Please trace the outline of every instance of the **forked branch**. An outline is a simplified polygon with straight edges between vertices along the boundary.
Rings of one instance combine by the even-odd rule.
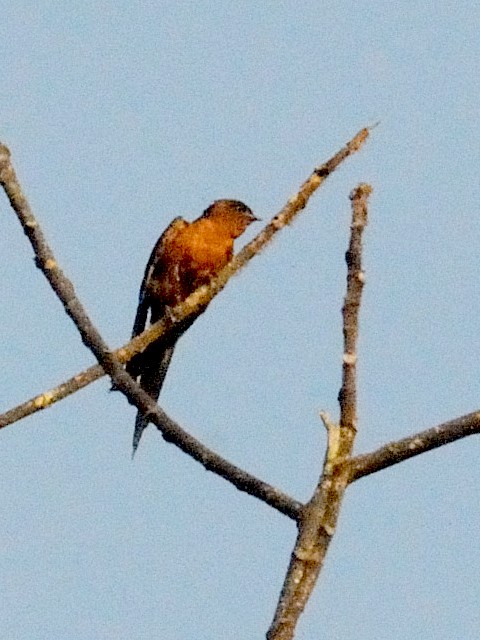
[[[299,525],[299,531],[273,621],[267,635],[268,640],[292,640],[297,623],[314,588],[335,530],[343,497],[349,480],[349,467],[346,463],[350,457],[356,432],[356,369],[357,355],[356,350],[360,304],[364,278],[361,261],[362,251],[362,235],[367,222],[367,202],[372,187],[363,183],[352,192],[352,217],[350,243],[346,256],[347,268],[347,289],[343,310],[343,325],[344,345],[342,387],[339,394],[340,412],[339,426],[334,424],[323,413],[321,417],[328,431],[327,449],[322,473],[314,494],[303,510]]]

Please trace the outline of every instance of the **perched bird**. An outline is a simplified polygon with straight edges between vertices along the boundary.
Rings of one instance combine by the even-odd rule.
[[[147,318],[150,311],[150,324],[154,323],[166,314],[170,308],[185,300],[195,289],[209,282],[233,257],[234,240],[240,236],[252,222],[258,220],[249,208],[239,200],[215,200],[198,219],[188,222],[180,217],[175,218],[157,241],[147,264],[139,295],[139,301],[133,328],[132,337],[139,335],[146,328]],[[127,365],[126,370],[153,399],[158,399],[180,333],[152,343],[145,351],[132,359]],[[138,411],[133,440],[133,456],[137,448],[143,431],[150,421]],[[182,326],[181,334],[193,323],[194,319],[189,319],[187,325]]]

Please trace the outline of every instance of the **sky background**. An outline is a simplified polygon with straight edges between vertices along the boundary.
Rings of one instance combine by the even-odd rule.
[[[215,198],[241,198],[265,221],[275,214],[309,174],[363,127],[381,120],[365,147],[332,175],[297,221],[233,280],[179,344],[161,398],[161,406],[193,434],[227,458],[301,500],[309,499],[321,468],[326,439],[317,412],[323,408],[336,418],[342,353],[341,316],[350,212],[348,193],[362,180],[374,186],[364,254],[366,277],[359,349],[359,430],[356,451],[361,452],[480,408],[478,255],[479,251],[480,11],[475,2],[304,2],[298,1],[94,2],[1,2],[0,139],[9,145],[23,187],[58,259],[100,331],[112,347],[122,345],[130,335],[143,270],[154,242],[174,216],[197,217]],[[1,431],[0,635],[7,640],[262,639],[274,612],[296,532],[293,522],[221,480],[165,442],[151,426],[144,435],[134,462],[130,458],[135,410],[103,379],[50,409]],[[479,443],[472,437],[365,479],[350,487],[324,570],[295,637],[370,640],[479,638]],[[31,249],[3,194],[0,198],[1,412],[64,380],[94,361],[33,261]],[[244,235],[247,240],[262,228],[257,224]]]

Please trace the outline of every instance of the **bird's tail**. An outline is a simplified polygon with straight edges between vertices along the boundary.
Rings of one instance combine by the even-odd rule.
[[[166,347],[162,344],[153,344],[145,355],[145,359],[142,364],[142,369],[140,383],[141,387],[155,400],[157,400],[164,382],[177,341]],[[149,418],[140,412],[138,412],[136,417],[134,434],[133,439],[133,444],[132,459],[134,456],[143,432],[150,422]]]

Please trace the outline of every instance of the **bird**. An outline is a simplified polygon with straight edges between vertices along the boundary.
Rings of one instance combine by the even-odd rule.
[[[221,199],[214,201],[195,221],[189,222],[181,217],[175,218],[165,230],[156,243],[148,261],[140,288],[138,305],[133,327],[132,338],[143,332],[147,325],[147,317],[151,325],[170,313],[171,308],[183,301],[194,291],[201,286],[209,283],[233,257],[234,240],[244,233],[250,224],[259,220],[248,206],[239,200]],[[127,363],[126,370],[154,400],[158,399],[178,339],[194,321],[195,317],[187,319],[178,332],[165,338],[161,337]],[[134,456],[144,430],[150,420],[139,411],[136,415],[132,456]]]

